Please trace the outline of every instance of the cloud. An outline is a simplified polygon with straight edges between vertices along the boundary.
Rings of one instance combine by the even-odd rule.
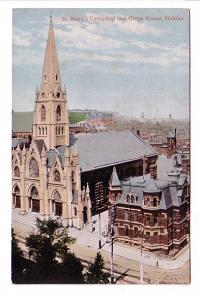
[[[17,46],[21,46],[26,47],[30,46],[31,35],[30,32],[23,31],[19,29],[17,29],[17,30],[13,32],[13,45]]]
[[[80,72],[86,67],[86,71],[93,70],[98,67],[101,72],[109,72],[129,73],[130,67],[134,64],[141,64],[156,65],[162,67],[166,67],[175,64],[179,64],[188,63],[188,48],[185,44],[179,45],[164,45],[159,37],[156,42],[149,42],[144,39],[143,34],[149,34],[158,35],[163,31],[144,22],[132,21],[123,22],[117,21],[112,24],[104,22],[100,23],[76,22],[65,22],[60,18],[54,18],[54,27],[56,39],[58,43],[59,49],[58,53],[61,63],[66,62],[69,66],[70,62],[76,61],[79,64]],[[13,64],[41,64],[43,59],[48,29],[45,23],[39,29],[32,27],[31,32],[23,31],[18,28],[14,34],[13,39],[13,44],[19,46],[24,46],[23,53],[19,49],[15,48]],[[100,62],[116,64],[116,68],[105,68],[105,66],[99,67]],[[130,32],[141,36],[136,38],[125,34]],[[34,41],[34,45],[28,49],[31,41]],[[33,48],[36,43],[40,48]],[[32,35],[36,40],[31,39]]]

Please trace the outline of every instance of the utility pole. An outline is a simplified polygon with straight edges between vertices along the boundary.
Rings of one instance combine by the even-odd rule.
[[[101,218],[100,209],[99,212],[99,249],[101,249]]]
[[[143,251],[144,235],[144,230],[141,226],[141,250],[140,265],[140,284],[143,284],[144,283],[143,278]]]
[[[114,220],[114,209],[115,209],[114,205],[113,205],[109,207],[109,212],[110,230],[109,229],[110,233],[111,247],[111,284],[114,284],[114,280],[113,265],[113,254],[114,254],[113,252],[114,248],[113,248],[115,236],[114,225],[113,226]]]
[[[143,250],[143,246],[141,242],[141,253],[140,268],[140,284],[141,284],[145,283],[143,281],[143,256],[142,258]]]
[[[103,200],[103,186],[102,182],[97,182],[95,186],[95,198],[98,205],[98,211],[99,219],[98,217],[99,221],[99,249],[101,249],[101,211]]]
[[[111,236],[111,284],[114,284],[114,280],[113,265],[113,248],[114,238],[115,237]]]

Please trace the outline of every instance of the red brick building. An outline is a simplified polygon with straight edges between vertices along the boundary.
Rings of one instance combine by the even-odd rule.
[[[188,243],[189,231],[189,200],[190,198],[188,176],[179,174],[181,173],[175,169],[170,172],[166,175],[166,179],[157,179],[157,172],[155,163],[150,169],[151,173],[140,177],[131,178],[127,181],[120,182],[115,168],[114,167],[110,182],[109,190],[109,194],[110,212],[110,223],[114,224],[117,241],[133,245],[143,246],[146,250],[162,252],[167,255],[173,248],[176,253]]]

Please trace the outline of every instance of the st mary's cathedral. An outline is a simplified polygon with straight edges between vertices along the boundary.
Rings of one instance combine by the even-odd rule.
[[[90,201],[87,186],[81,192],[80,185],[80,171],[79,162],[76,149],[69,147],[69,126],[67,104],[67,96],[65,88],[62,86],[56,49],[52,18],[50,19],[49,31],[44,60],[42,76],[40,88],[36,90],[35,105],[32,128],[33,132],[33,138],[31,142],[24,143],[17,141],[12,153],[13,173],[13,206],[20,209],[23,214],[30,212],[37,212],[45,216],[51,215],[62,216],[63,223],[67,225],[71,223],[73,218],[74,227],[81,227],[82,213],[84,207],[86,212],[90,212]],[[89,219],[90,215],[84,217]]]
[[[22,139],[12,138],[12,183],[13,209],[17,209],[22,214],[37,213],[43,217],[56,216],[63,220],[63,224],[81,229],[84,225],[91,223],[91,216],[100,211],[105,210],[108,200],[108,192],[109,182],[114,166],[116,169],[120,180],[125,180],[130,177],[141,176],[150,172],[150,165],[156,161],[158,156],[156,151],[132,131],[112,131],[97,133],[84,133],[71,136],[69,132],[69,125],[67,103],[67,95],[65,87],[62,85],[56,48],[52,18],[51,16],[40,87],[36,88],[35,103],[32,126],[32,139]]]

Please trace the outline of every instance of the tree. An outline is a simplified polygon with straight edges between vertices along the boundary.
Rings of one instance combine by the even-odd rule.
[[[12,279],[13,283],[20,283],[21,280],[23,276],[24,263],[23,256],[23,251],[19,248],[14,231],[13,232],[13,228],[12,231],[12,255],[11,259],[12,263]]]
[[[69,245],[75,242],[74,238],[69,237],[67,233],[66,228],[59,222],[50,218],[47,220],[41,220],[37,217],[36,224],[37,232],[30,234],[30,236],[26,238],[26,245],[28,249],[29,258],[34,261],[33,265],[27,272],[27,280],[32,283],[59,283],[62,279],[62,275],[60,272],[61,263],[65,257],[66,258],[69,253]]]
[[[85,277],[87,283],[96,284],[105,284],[109,283],[109,278],[110,274],[109,273],[104,271],[104,261],[100,253],[101,252],[98,252],[95,259],[94,263],[92,264],[88,267],[88,271],[86,272]]]
[[[84,279],[83,272],[84,267],[83,266],[79,259],[72,253],[68,253],[63,260],[60,266],[60,275],[61,273],[60,283],[66,283],[77,284],[84,283]]]

